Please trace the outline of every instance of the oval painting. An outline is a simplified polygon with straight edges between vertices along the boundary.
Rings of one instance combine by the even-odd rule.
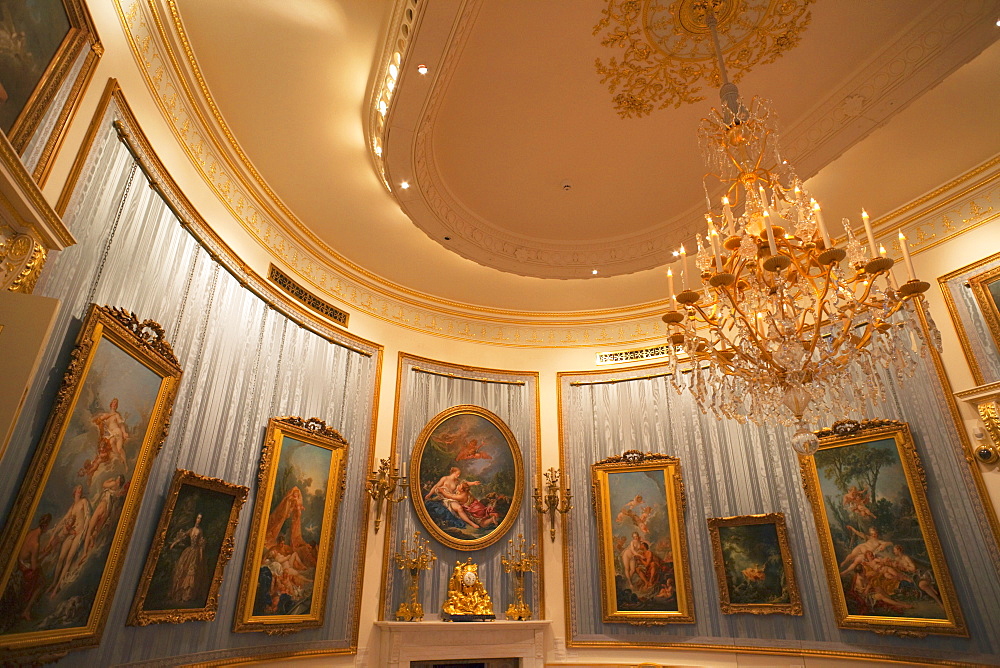
[[[493,544],[506,533],[517,516],[523,492],[523,468],[519,447],[511,431],[498,416],[479,406],[463,405],[447,409],[430,420],[419,436],[413,450],[410,479],[411,497],[418,516],[428,533],[445,545],[461,550],[475,550]]]

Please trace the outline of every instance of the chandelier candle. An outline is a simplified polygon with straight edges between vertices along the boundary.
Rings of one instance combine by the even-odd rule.
[[[915,279],[904,237],[899,235],[910,281],[897,289],[890,277],[893,260],[879,252],[867,212],[862,213],[869,246],[867,254],[847,227],[848,244],[835,247],[818,205],[780,154],[774,115],[768,102],[757,97],[745,104],[727,75],[718,47],[721,105],[701,121],[698,134],[708,168],[704,181],[712,179],[724,190],[720,211],[705,214],[714,262],[699,252],[699,274],[693,275],[683,245],[679,253],[684,280],[675,296],[672,275],[668,270],[671,310],[662,317],[667,326],[671,382],[678,391],[689,390],[701,408],[738,421],[797,426],[791,445],[802,457],[814,454],[819,441],[808,427],[807,414],[849,415],[882,395],[880,369],[893,365],[911,375],[914,367],[909,335],[918,318],[910,301],[920,300],[930,284]],[[710,2],[703,5],[706,23],[714,35],[717,26]],[[721,241],[715,222],[725,219],[729,236]]]

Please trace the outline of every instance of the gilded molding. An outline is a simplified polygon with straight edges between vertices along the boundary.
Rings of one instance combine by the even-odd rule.
[[[342,257],[299,222],[263,181],[237,143],[210,96],[181,23],[175,0],[115,0],[115,5],[138,68],[169,127],[194,166],[249,236],[312,290],[351,310],[410,330],[454,340],[503,346],[542,348],[619,347],[663,340],[666,329],[659,316],[667,300],[614,309],[570,312],[531,312],[479,307],[427,295],[387,281]],[[917,234],[913,236],[913,253],[931,246],[931,242]],[[982,223],[957,225],[952,217],[953,236]],[[876,222],[877,226],[892,226],[893,215]],[[470,0],[467,5],[474,9],[478,0]],[[222,243],[212,231],[214,243]],[[182,45],[180,54],[172,44]],[[186,211],[194,211],[185,200]],[[938,232],[935,241],[944,240]]]

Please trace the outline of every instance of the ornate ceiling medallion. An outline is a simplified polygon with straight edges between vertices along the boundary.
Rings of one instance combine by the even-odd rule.
[[[731,80],[735,83],[755,65],[771,63],[786,51],[797,45],[812,16],[807,7],[814,0],[678,0],[668,3],[663,0],[608,0],[601,19],[594,27],[594,35],[599,35],[603,46],[625,50],[620,56],[613,56],[606,63],[599,58],[595,62],[597,71],[613,96],[614,107],[622,118],[646,116],[656,108],[662,109],[705,99],[700,93],[704,82],[717,87],[721,82],[715,60],[711,35],[706,23],[706,10],[710,2],[717,20],[720,45]]]

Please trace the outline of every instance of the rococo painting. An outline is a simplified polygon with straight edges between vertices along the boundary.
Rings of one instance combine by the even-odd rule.
[[[164,438],[181,371],[160,325],[122,310],[91,305],[51,414],[0,542],[0,654],[8,658],[45,651],[61,651],[98,644],[112,600],[151,464]]]
[[[460,405],[448,409],[433,417],[419,435],[412,452],[410,484],[412,500],[418,516],[428,533],[441,543],[458,550],[474,550],[493,544],[507,532],[517,516],[523,494],[524,476],[520,449],[511,431],[498,416],[480,406]]]
[[[218,591],[222,581],[224,569],[233,553],[233,535],[248,488],[178,468],[174,475],[133,604],[128,621],[130,625],[214,620],[218,605]]]
[[[902,634],[925,633],[967,635],[963,619],[925,495],[925,477],[907,424],[888,420],[855,421],[847,420],[835,423],[831,429],[818,432],[821,447],[813,457],[800,459],[805,489],[812,505],[833,602],[840,627]]]
[[[597,520],[602,596],[603,621],[639,624],[694,623],[694,616],[684,523],[684,500],[679,459],[673,457],[630,450],[592,465],[593,501]]]
[[[0,127],[16,151],[22,153],[40,128],[49,134],[40,140],[43,148],[34,169],[36,179],[46,172],[57,145],[70,120],[103,51],[84,1],[79,0],[0,1]],[[43,123],[53,106],[57,107]]]
[[[999,266],[971,277],[968,282],[969,286],[972,290],[991,335],[998,350],[1000,350],[1000,266]]]
[[[803,613],[788,541],[784,515],[780,513],[772,513],[722,518],[707,519],[713,551],[713,561],[720,590],[720,606],[724,614],[743,613],[765,614],[776,613],[799,615]]]
[[[281,417],[269,420],[262,454],[250,537],[245,557],[233,631],[289,632],[322,625],[324,616],[337,514],[344,487],[345,468],[348,444],[339,433],[317,418]]]

